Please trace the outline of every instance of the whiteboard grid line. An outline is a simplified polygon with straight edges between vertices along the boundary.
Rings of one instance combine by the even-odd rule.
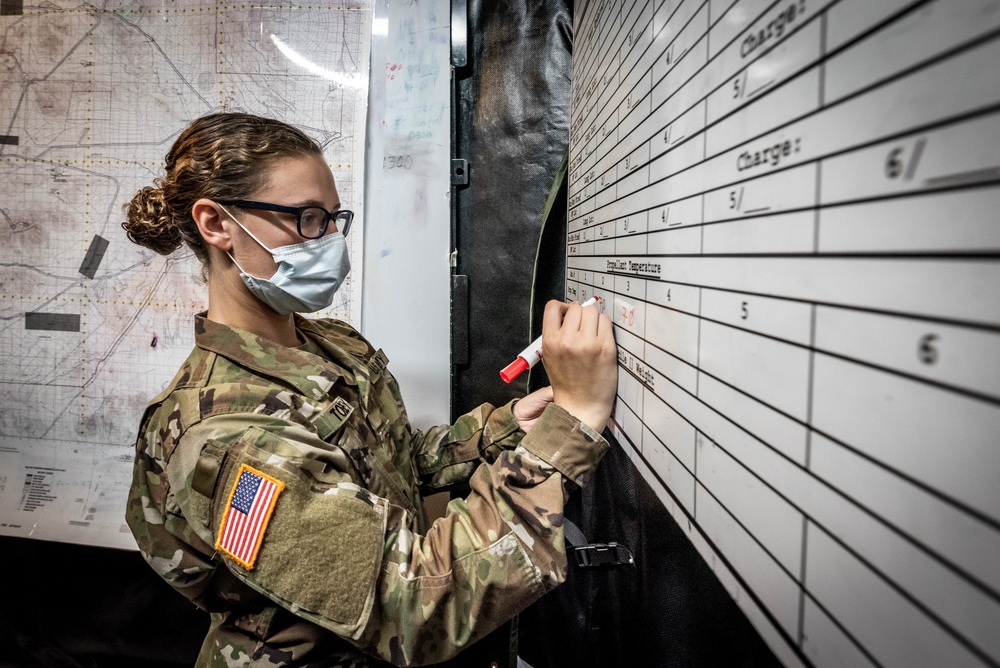
[[[580,27],[585,36],[581,50],[588,54],[594,54],[589,58],[585,57],[579,61],[581,69],[585,68],[596,59],[600,59],[606,40],[610,37],[610,33],[605,32],[600,34],[600,38],[598,42],[592,44],[589,40],[592,39],[599,27],[594,24],[603,8],[612,3],[602,2],[595,4],[588,4],[588,7],[596,7],[595,12],[589,13],[585,16],[585,20],[589,18],[590,22],[585,26]],[[620,5],[615,11],[617,16],[620,16],[621,10]],[[574,66],[574,76],[576,71]]]
[[[746,137],[740,142],[744,145],[817,115],[884,87],[888,84],[910,76],[945,61],[958,57],[967,52],[989,43],[1000,37],[1000,30],[996,30],[976,38],[966,41],[921,62],[859,89],[831,103],[825,103],[809,112],[793,118],[782,124],[772,127],[758,135]],[[993,105],[980,110],[975,110],[929,123],[922,126],[914,126],[898,133],[886,135],[870,141],[850,146],[842,150],[820,156],[816,160],[832,157],[855,150],[934,128],[980,115],[985,115],[997,109],[998,105]],[[844,49],[839,49],[834,54],[821,56],[817,61],[792,73],[784,80],[771,88],[760,97],[726,113],[700,130],[699,134],[706,133],[733,115],[741,112],[783,87],[792,83],[798,78],[826,63],[833,56]],[[699,105],[706,104],[713,93],[723,86],[719,86],[711,91],[688,107],[675,115],[659,132]],[[637,168],[651,164],[661,157],[675,150],[694,137],[690,138],[655,155],[650,155],[650,159],[646,162],[639,164]],[[672,95],[643,118],[625,137],[638,130],[642,123],[656,115],[657,110],[669,103]],[[711,155],[705,154],[702,162],[707,161],[737,147],[732,146]],[[711,58],[706,64],[677,88],[681,88],[693,79],[711,63]],[[574,193],[574,186],[579,182],[581,177],[569,181],[570,194]],[[661,180],[662,181],[702,163],[696,163]],[[608,156],[612,150],[610,148],[598,161]],[[601,174],[606,174],[616,169],[617,163],[615,167],[610,168]],[[597,196],[596,194],[581,201],[581,204]],[[756,61],[755,59],[739,71],[744,70]],[[651,95],[657,84],[652,85],[649,95]],[[776,169],[767,174],[771,174],[784,170]],[[618,137],[616,141],[621,142],[624,138]],[[611,134],[600,141],[605,142]],[[573,158],[573,151],[571,151],[571,161]],[[805,162],[794,165],[809,164]],[[802,24],[802,29],[808,24]],[[779,45],[775,44],[772,49]],[[759,57],[765,56],[766,52]]]
[[[860,151],[878,145],[974,120],[987,118],[1000,112],[1000,103],[998,103],[923,125],[907,128],[902,131],[820,155],[813,159],[785,165],[744,179],[714,185],[706,190],[696,191],[673,200],[666,200],[655,206],[633,211],[629,215],[649,211],[665,204],[671,204],[738,185],[743,185],[781,173],[813,164],[820,165],[823,161]],[[929,187],[907,192],[898,192],[822,204],[820,208],[846,205],[912,196],[994,185],[1000,181],[992,179],[980,182],[953,184],[945,184],[937,188]],[[569,223],[588,216],[595,216],[594,224],[576,229],[587,229],[610,221],[596,222],[596,213],[639,192],[646,191],[722,155],[721,153],[692,164],[625,195],[570,219]],[[744,142],[751,143],[783,128],[776,128]],[[790,124],[799,122],[820,112],[816,112],[794,119]],[[596,194],[578,202],[577,207],[597,197]],[[799,207],[788,211],[807,211],[814,207]],[[741,216],[721,222],[751,218],[756,216]],[[651,165],[651,161],[638,167]]]
[[[934,130],[940,129],[1000,113],[1000,103],[995,103],[984,107],[957,114],[921,125],[911,126],[902,130],[825,153],[809,160],[787,164],[747,178],[715,185],[708,189],[685,195],[675,200],[668,200],[661,204],[668,204],[733,186],[747,183],[787,171],[863,150],[870,147]],[[618,197],[583,214],[570,218],[569,222],[591,215],[636,193],[648,190],[739,147],[733,146],[709,157],[705,157],[701,160],[639,188],[622,197]],[[842,101],[838,101],[822,109],[818,109],[743,141],[741,145],[746,145],[782,130],[789,126],[819,115]],[[669,150],[639,165],[635,169],[648,166],[670,151]],[[597,197],[596,193],[579,201],[575,208]],[[953,184],[973,186],[996,183],[995,179],[981,183]],[[920,192],[937,192],[949,190],[949,186],[945,185],[940,189],[927,189]],[[876,201],[881,197],[875,196],[861,201]],[[680,144],[691,141],[692,136]],[[999,30],[993,38],[1000,37]],[[898,195],[905,196],[906,192]]]
[[[594,64],[601,58],[601,55],[609,52],[601,49],[587,51],[595,55],[584,63],[579,74],[580,74],[582,88],[580,90],[585,91],[599,79],[595,76],[598,65]],[[570,120],[571,125],[582,122],[584,119],[580,114],[586,115],[585,109],[591,100],[591,96],[598,92],[599,87],[596,87],[582,99],[575,96],[572,97],[573,110]],[[608,51],[615,52],[615,46],[620,52],[620,48],[624,43],[624,38],[620,44],[616,41],[626,27],[624,24],[618,25],[618,30],[613,34],[609,32],[605,36],[604,41],[612,40],[612,48]],[[624,56],[629,57],[634,49],[637,48],[637,43],[629,47],[629,51]],[[647,53],[650,46],[655,39],[655,34],[648,47],[640,54],[640,58]],[[639,17],[638,15],[632,26],[638,25]],[[652,13],[654,17],[658,10],[655,6]],[[574,70],[573,75],[575,80],[578,73]],[[629,9],[630,14],[635,3]],[[618,86],[612,92],[617,92]],[[674,11],[675,14],[680,5]],[[597,97],[600,98],[600,92]]]
[[[850,630],[846,628],[836,616],[814,596],[808,590],[803,589],[804,596],[823,612],[827,617],[852,644],[859,651],[877,668],[885,668],[884,664],[876,659],[866,646],[858,640]],[[804,613],[805,602],[803,599],[803,615]]]
[[[767,251],[748,253],[725,252],[709,253],[627,253],[627,257],[669,260],[675,258],[743,258],[747,257],[785,259],[846,259],[899,260],[903,261],[916,260],[947,260],[977,262],[1000,259],[1000,251],[988,250],[968,251],[838,251],[816,252],[791,251],[787,252]],[[729,224],[743,220],[759,220],[781,215],[814,211],[814,206],[783,211],[773,214],[688,224],[674,229],[684,229],[703,228],[723,224]],[[623,234],[601,238],[596,241],[608,241],[631,238],[639,235]],[[573,254],[573,258],[584,258],[605,257],[609,254]],[[609,271],[604,273],[611,275],[636,277],[634,273]],[[580,246],[594,243],[594,241],[569,241],[568,246]],[[671,228],[644,233],[646,235],[671,233]],[[648,276],[639,276],[648,280],[657,280]],[[1000,185],[999,181],[989,185],[993,186]],[[881,200],[867,200],[866,203]],[[580,229],[591,229],[595,226]]]
[[[591,52],[595,54],[594,59],[600,61],[600,65],[604,65],[606,61],[613,60],[616,56],[612,55],[614,51],[603,48],[612,37],[610,33],[601,33],[597,41],[598,48],[592,49]],[[590,89],[589,92],[585,92],[585,101],[573,99],[574,108],[585,106],[590,100],[592,95],[597,92],[598,100],[603,93],[596,84],[596,81],[591,81],[583,91]],[[620,7],[615,12],[621,12]]]
[[[805,637],[805,601],[807,594],[805,583],[807,579],[807,547],[808,527],[809,519],[803,513],[802,522],[802,537],[800,553],[800,566],[799,564],[801,578],[799,592],[798,644],[802,647]]]
[[[599,48],[585,48],[590,57],[584,57],[578,72],[575,67],[573,73],[574,81],[578,75],[583,86],[580,90],[585,91],[597,80],[590,75],[597,70],[605,57],[610,53],[620,53],[624,39],[618,44],[618,38],[625,29],[624,22],[620,19],[617,23],[617,30],[613,32],[609,31],[602,34]],[[574,112],[579,112],[590,100],[596,89],[586,95],[583,99],[573,96]],[[619,5],[617,12],[618,18],[628,17],[642,0],[634,0],[627,9]],[[634,26],[638,24],[639,17],[637,16],[635,21],[630,25]],[[649,0],[641,5],[645,7],[653,0]],[[610,43],[615,48],[605,48]],[[634,45],[630,49],[629,54]]]
[[[817,352],[816,345],[816,325],[817,307],[815,303],[810,304],[810,339],[808,347],[809,351],[809,358],[807,384],[808,389],[806,413],[806,425],[812,425],[813,421],[813,406],[815,385],[814,380],[815,357]],[[806,468],[809,469],[811,464],[811,440],[812,428],[806,430],[805,454],[804,459]]]
[[[647,4],[593,17],[621,54],[594,54],[573,74],[585,76],[573,101],[566,291],[613,302],[622,369],[616,429],[662,501],[693,496],[679,506],[699,550],[710,563],[727,556],[699,538],[714,534],[744,570],[728,588],[738,600],[746,589],[744,609],[779,655],[797,664],[783,646],[795,635],[795,651],[823,666],[848,657],[890,665],[998,664],[1000,645],[990,629],[1000,617],[1000,585],[988,557],[1000,542],[991,428],[1000,422],[996,359],[1000,318],[993,285],[1000,274],[1000,236],[990,222],[1000,200],[1000,164],[995,157],[1000,100],[992,63],[1000,50],[1000,24],[981,2],[819,0],[823,5],[739,0],[722,2],[723,24],[711,5],[681,0],[669,24]],[[755,582],[773,610],[757,613],[747,582]],[[799,567],[799,591],[786,578]],[[866,610],[851,606],[859,595]]]
[[[806,665],[811,666],[815,665],[805,656],[800,643],[788,636],[781,625],[763,604],[754,589],[749,585],[740,571],[735,568],[722,551],[720,551],[695,518],[695,513],[689,513],[675,493],[662,479],[654,467],[617,422],[612,418],[620,432],[634,452],[645,464],[645,468],[654,477],[661,487],[673,500],[677,509],[687,518],[689,530],[696,530],[709,546],[715,556],[724,564],[767,617],[773,629],[781,635]],[[813,603],[820,607],[854,645],[860,651],[876,666],[882,666],[855,637],[807,590],[801,582],[797,582],[800,593],[800,614],[804,614],[804,597],[808,597]],[[707,488],[695,479],[697,484],[708,492]],[[810,521],[809,517],[803,512],[804,521]],[[720,503],[727,514],[732,517],[727,508]],[[733,520],[746,530],[734,517]],[[750,535],[760,545],[754,536]]]
[[[642,122],[654,116],[657,111],[669,103],[672,97],[677,94],[680,89],[687,85],[705,70],[717,59],[721,57],[727,48],[739,39],[739,36],[743,34],[744,30],[723,46],[716,55],[707,59],[704,65],[696,71],[686,80],[677,85],[675,92],[669,96],[660,104],[655,108],[651,107],[651,111],[631,130],[626,134],[626,138],[636,131]],[[763,50],[750,60],[745,61],[745,63],[737,73],[746,70],[749,66],[770,54],[773,50],[796,34],[799,31],[804,29],[819,16],[824,14],[830,8],[835,6],[840,0],[836,0],[819,14],[811,17],[794,29],[790,31],[778,42]],[[667,125],[673,122],[695,107],[705,102],[710,98],[712,94],[719,90],[728,83],[728,78],[726,82],[707,92],[704,97],[700,98],[687,108],[679,112]],[[822,54],[820,54],[820,59],[815,63],[808,64],[799,70],[789,75],[786,80],[777,86],[768,90],[768,93],[786,84],[811,69],[823,59]],[[652,96],[654,90],[679,65],[680,59],[658,80],[651,83],[650,92],[642,97],[640,101],[648,96]],[[670,49],[676,41],[683,29],[687,27],[701,9],[702,4],[683,28],[677,31],[677,35],[666,45],[661,53],[656,55],[656,60]],[[747,25],[751,25],[783,0],[776,0],[757,16]],[[729,116],[752,104],[749,100],[747,103],[735,110],[719,118],[717,122],[720,122]],[[572,192],[573,187],[580,179],[570,178],[569,183],[570,192]],[[653,69],[651,65],[639,78],[640,83],[645,76],[647,73],[651,73]],[[714,26],[709,26],[708,30],[702,35],[706,40],[711,31]],[[613,97],[621,91],[620,86],[614,90]],[[598,146],[608,139],[609,135],[599,142]],[[585,117],[573,122],[583,122],[587,119]],[[576,144],[573,148],[580,151],[580,145]],[[572,169],[573,152],[571,149],[571,171]],[[625,138],[617,137],[616,140],[620,142]],[[607,152],[598,159],[608,156]],[[582,150],[586,150],[586,142],[585,142]],[[634,86],[630,92],[637,90]],[[706,130],[712,126],[706,126]],[[933,0],[922,0],[928,2]],[[649,47],[652,48],[652,41]],[[661,132],[666,126],[660,129]],[[588,156],[593,155],[593,151]],[[662,155],[669,151],[664,151]],[[600,115],[594,122],[599,119]]]
[[[812,471],[791,459],[785,454],[751,431],[731,418],[722,414],[714,407],[706,403],[680,386],[674,385],[707,408],[763,445],[781,456],[800,469],[809,477],[812,483],[824,486],[877,521],[881,525],[904,540],[912,547],[925,554],[995,601],[1000,602],[1000,592],[996,592],[991,587],[918,540],[886,518],[826,480],[819,477]],[[746,472],[770,490],[783,501],[800,513],[814,525],[822,529],[865,565],[895,587],[900,587],[862,556],[838,537],[806,509],[800,506],[753,470],[748,467],[723,444],[710,438],[676,406],[650,389],[658,399],[670,408],[698,433],[711,442],[741,467]],[[760,543],[760,540],[747,529],[753,539],[794,580],[798,582],[775,557],[772,551]],[[636,448],[636,453],[640,455],[663,485],[669,489],[645,454],[641,449]],[[670,449],[640,416],[640,422],[665,448]],[[898,475],[896,471],[878,462],[865,457],[878,466]],[[693,479],[700,482],[697,474],[686,467],[683,462],[679,462],[684,469],[692,475]],[[822,434],[839,445],[853,451],[851,447],[827,435]],[[625,367],[621,367],[641,384],[646,387],[640,378]],[[728,512],[726,505],[709,490],[705,488]],[[629,441],[631,447],[635,447],[626,432],[622,432]],[[742,527],[746,528],[742,522],[734,518]],[[855,453],[864,457],[863,453]]]
[[[989,332],[1000,332],[1000,325],[955,319],[925,314],[874,308],[858,305],[846,305],[842,303],[792,297],[783,295],[730,288],[720,288],[704,286],[700,284],[614,272],[587,269],[592,273],[610,276],[627,276],[650,282],[701,288],[737,294],[762,297],[796,303],[809,304],[878,315],[884,315],[901,318]],[[842,258],[823,256],[775,256],[775,259],[812,259],[821,260],[852,259],[873,259],[868,256],[846,256]],[[889,256],[884,259],[905,260],[931,260],[939,258],[920,256]],[[685,257],[710,259],[717,256],[706,255],[692,256],[672,255],[674,256],[640,256],[667,260],[677,257]],[[682,313],[688,312],[656,302],[641,298],[639,301]],[[978,261],[984,258],[969,256],[955,256],[956,260]],[[594,285],[590,286],[616,294],[623,294],[604,287]],[[602,256],[572,256],[577,258],[598,257]],[[753,255],[752,258],[763,258],[767,256]],[[745,330],[756,333],[756,330]]]
[[[621,427],[612,417],[612,422],[619,426],[619,431],[637,456],[641,458],[650,472],[660,483],[662,488],[674,501],[676,506],[687,519],[690,527],[697,531],[716,556],[728,569],[766,617],[776,632],[780,634],[791,649],[798,655],[801,660],[809,666],[815,665],[806,658],[797,643],[788,635],[769,609],[765,606],[753,588],[749,586],[741,572],[734,567],[726,555],[715,544],[696,520],[694,514],[688,512],[681,501],[676,495],[662,480],[649,462],[624,431],[621,431]]]
[[[589,70],[591,63],[596,68],[613,54],[617,54],[618,50],[611,48],[606,48],[609,42],[613,43],[619,33],[606,32],[601,34],[596,46],[587,48],[587,54],[593,54],[591,58],[582,64],[581,70]],[[591,97],[599,88],[595,87],[586,97],[582,103],[571,90],[571,101],[575,110],[582,108],[590,101]],[[581,71],[582,79],[586,82],[583,91],[588,88],[597,80],[592,80]],[[621,16],[623,8],[618,6],[615,12],[616,16]],[[638,0],[635,0],[630,7],[629,11],[633,8]],[[574,67],[573,78],[576,79],[576,72]],[[571,124],[573,119],[571,111]]]
[[[804,520],[826,533],[829,537],[878,576],[888,585],[931,620],[951,635],[979,658],[991,666],[998,666],[997,662],[945,620],[940,617],[928,606],[912,595],[902,586],[855,550],[845,541],[811,517],[804,510],[798,509],[803,515]],[[799,586],[800,592],[810,593],[806,585],[804,574],[801,580],[789,571],[768,547],[737,517],[733,514],[725,503],[720,499],[696,475],[695,482],[707,494],[713,498],[734,523],[741,527],[776,566]],[[722,445],[703,434],[704,437],[722,450],[742,468],[777,493],[774,489],[727,451]],[[640,450],[640,455],[656,476],[656,471]],[[805,563],[805,552],[801,560]],[[796,506],[786,499],[791,506]],[[744,584],[746,588],[750,589],[749,585]],[[806,537],[804,532],[803,545]]]
[[[987,653],[962,634],[952,625],[942,618],[927,605],[917,599],[903,586],[897,583],[881,571],[878,567],[867,561],[846,542],[835,534],[812,520],[812,524],[822,531],[851,555],[862,563],[908,602],[948,633],[961,644],[983,662],[995,668],[1000,668],[1000,664]]]
[[[677,35],[670,42],[666,44],[661,52],[653,57],[654,61],[660,58],[664,54],[670,50],[670,49],[676,41],[677,37],[694,19],[705,5],[710,3],[706,0],[694,10],[690,19],[676,31]],[[680,2],[674,9],[661,27],[660,31],[652,36],[650,42],[645,51],[641,55],[645,55],[649,53],[651,48],[657,37],[670,22],[684,3]],[[757,22],[761,17],[765,15],[784,0],[774,0],[771,4],[764,8],[758,15],[754,17],[747,23],[748,27]],[[704,35],[706,43],[712,31],[723,19],[725,15],[724,13],[715,23],[710,23]],[[734,42],[738,39],[742,32],[731,40],[723,45],[716,57],[720,54]],[[777,44],[776,44],[763,51],[756,57],[752,61],[748,61],[748,64],[755,61],[760,57],[770,52]],[[571,122],[573,124],[584,121],[586,119],[575,116],[571,116]],[[640,80],[653,71],[652,64],[650,67],[643,71]],[[661,79],[654,83],[652,87],[654,87],[662,81],[674,68],[669,69]],[[785,37],[781,41],[791,36],[794,32],[801,28],[796,28],[795,30],[789,31]],[[836,0],[828,6],[828,8],[838,4],[836,3],[842,0]],[[616,95],[620,90],[620,86],[613,91]],[[715,58],[710,58],[706,63],[707,66]],[[576,110],[577,100],[573,100],[574,106],[574,110]],[[593,79],[589,79],[587,85],[593,82]],[[583,107],[579,107],[582,109],[586,107],[586,103],[584,103]],[[583,76],[590,76],[589,72]],[[659,10],[654,10],[654,17],[656,12]],[[932,0],[921,0],[925,2]],[[804,22],[802,26],[807,25]]]
[[[573,75],[574,81],[579,80],[582,87],[578,90],[584,90],[592,84],[594,80],[591,75],[596,65],[593,64],[602,56],[601,51],[588,48],[589,45],[582,45],[587,54],[579,63],[579,69],[574,62]],[[625,25],[619,25],[617,32],[613,35],[609,32],[604,35],[605,39],[611,38],[616,39]],[[575,96],[572,99],[574,107],[574,112],[581,102],[586,103],[589,99],[582,100]],[[635,1],[629,8],[628,13],[636,6]],[[653,13],[655,15],[656,9],[654,6]],[[638,20],[633,25],[637,24]]]
[[[918,190],[885,193],[831,202],[820,205],[793,207],[763,214],[746,215],[688,224],[685,228],[700,225],[709,225],[766,218],[784,214],[835,209],[841,207],[920,197],[925,197],[966,190],[994,188],[1000,185],[1000,178],[975,182],[945,185],[935,187],[927,186]],[[697,197],[703,197],[718,190],[747,184],[760,179],[764,179],[779,173],[816,163],[817,170],[821,169],[823,160],[835,157],[914,134],[919,134],[922,130],[879,140],[866,145],[854,148],[811,161],[804,162],[781,168],[740,181],[731,182],[673,200],[664,200],[656,205],[636,210],[625,215],[630,216],[650,212],[665,205],[670,205]],[[945,123],[938,127],[944,127],[1000,113],[1000,104],[978,113]],[[573,230],[574,232],[595,228],[618,219],[614,219],[586,224]],[[617,203],[625,197],[610,201],[601,207]],[[579,220],[594,213],[596,209],[574,219]],[[686,169],[670,175],[665,180],[682,173]],[[634,192],[658,185],[659,181]],[[630,235],[617,235],[609,238],[625,238]],[[667,231],[668,230],[657,230],[648,234]],[[574,245],[588,242],[568,242]],[[691,168],[698,167],[700,163],[691,166]],[[913,252],[914,256],[922,253]]]
[[[686,80],[677,85],[674,93],[670,95],[661,103],[654,108],[640,121],[625,136],[626,138],[636,131],[643,121],[647,120],[654,115],[661,108],[670,102],[671,99],[683,88],[698,77],[703,71],[710,67],[715,60],[721,57],[727,48],[738,39],[738,36],[729,42],[714,56],[707,59],[704,65],[700,67]],[[809,19],[798,27],[793,30],[788,32],[786,37],[779,42],[762,51],[753,58],[747,61],[745,66],[739,71],[743,71],[748,67],[770,53],[775,48],[791,37],[800,30],[805,29],[808,25],[815,17]],[[650,91],[639,100],[640,102],[648,97],[652,96],[653,92],[679,65],[683,58],[680,58],[656,82],[651,81]],[[713,89],[708,91],[704,97],[697,100],[689,107],[679,112],[667,125],[675,121],[696,106],[708,100],[714,92],[722,88],[723,84]],[[660,53],[655,56],[654,61],[666,53],[672,48],[683,31],[697,15],[701,7],[700,5],[698,11],[697,9],[691,19],[686,23],[684,27],[677,31],[677,35],[668,43]],[[811,65],[805,65],[801,71],[796,72],[788,77],[787,81],[782,83],[783,85],[810,69]],[[587,158],[594,154],[599,146],[606,141],[610,135],[608,135],[600,140],[597,145],[587,153]],[[652,78],[653,65],[651,65],[637,80],[641,83],[648,73]],[[768,11],[778,4],[782,0],[779,0],[771,4],[767,9],[754,19],[755,22]],[[588,140],[581,145],[577,144],[573,148],[577,150],[587,151]],[[694,43],[697,44],[703,37],[706,41],[712,30],[712,26]],[[575,179],[571,177],[569,183],[571,193],[575,184],[579,181],[579,177]],[[613,92],[612,98],[623,92],[620,87],[625,84],[620,84]],[[573,165],[574,154],[571,150],[571,169],[580,165]],[[587,120],[587,116],[572,122],[577,123],[582,123]],[[591,124],[596,123],[601,117],[601,112],[598,112],[598,118],[591,122]],[[625,138],[616,136],[616,141],[620,142]],[[655,41],[655,35],[648,48],[645,54]],[[605,152],[598,160],[603,159],[609,153]],[[606,109],[617,109],[617,106],[613,107],[609,105]],[[637,88],[634,86],[628,93],[634,92]],[[748,101],[742,108],[747,106],[752,103]],[[685,55],[690,53],[690,48]],[[633,112],[629,112],[626,116],[630,115]],[[829,6],[835,5],[835,2]]]
[[[900,18],[935,0],[919,0],[901,9],[897,12],[865,31],[856,35],[851,39],[846,41],[833,51],[829,53],[826,52],[826,29],[825,20],[826,14],[838,4],[842,0],[837,0],[828,5],[817,15],[811,17],[794,29],[786,34],[783,38],[760,53],[752,59],[745,62],[745,64],[738,72],[743,71],[752,64],[762,58],[790,38],[799,30],[805,29],[811,21],[816,20],[816,16],[824,16],[824,22],[821,34],[822,39],[819,60],[812,65],[821,65],[825,66],[827,60],[847,50],[881,30]],[[702,71],[709,66],[713,60],[720,57],[725,50],[736,41],[755,23],[775,6],[780,3],[777,1],[770,5],[748,23],[748,28],[740,32],[731,40],[724,45],[715,56],[708,59],[705,65],[692,75],[692,77],[677,86],[678,90],[687,84]],[[707,101],[711,94],[720,89],[728,82],[728,78],[725,83],[718,86],[710,91],[707,95],[696,102],[690,107],[680,112],[677,116],[678,118],[698,104]],[[812,66],[807,66],[801,70],[792,74],[783,82],[774,88],[770,89],[768,92],[788,83],[812,68]],[[733,110],[720,118],[719,121],[725,120],[727,117],[744,109],[752,103],[748,102],[742,106]],[[655,109],[652,109],[647,118],[655,113],[655,111],[669,102],[671,95]],[[891,77],[881,82],[868,87],[870,89],[884,84],[895,77]],[[710,34],[712,30],[722,19],[720,16],[720,20],[709,26],[706,35]],[[666,75],[658,81],[652,84],[650,92],[664,79]],[[661,53],[656,56],[657,58],[669,48],[673,41],[667,45]],[[569,182],[571,190],[576,180],[571,178]],[[647,73],[652,71],[652,66],[643,72],[643,77]],[[823,91],[826,86],[821,86],[820,90]],[[926,63],[922,66],[925,66],[933,63]],[[821,108],[824,106],[821,98]],[[635,127],[629,134],[635,131]],[[729,9],[736,4],[735,2]],[[859,93],[866,89],[862,89]],[[707,125],[705,129],[709,129]]]
[[[792,415],[743,389],[700,368],[692,367],[700,374],[704,375],[736,392],[757,402],[785,418],[833,442],[881,469],[910,483],[938,500],[963,512],[994,531],[1000,532],[1000,522],[979,510],[971,507],[922,481],[884,462],[878,460],[847,442],[797,418]],[[674,381],[661,370],[646,360],[643,364],[653,369],[661,376],[673,385],[719,415],[798,467],[803,468],[815,477],[808,469],[789,457],[779,449],[731,418],[723,415],[714,407],[704,402],[696,393],[692,393]],[[680,414],[665,398],[626,367],[622,367],[660,400]],[[691,365],[654,343],[643,340],[644,345],[654,347],[689,366]],[[977,584],[1000,602],[1000,592],[995,591],[985,583]],[[955,565],[967,580],[978,582],[974,575],[965,572]],[[878,516],[875,510],[869,509],[859,501],[850,499],[854,504],[864,508],[874,515]],[[695,429],[699,427],[686,419]],[[902,528],[898,528],[899,533],[905,533]],[[887,517],[885,521],[891,524]],[[947,559],[942,555],[940,559]]]

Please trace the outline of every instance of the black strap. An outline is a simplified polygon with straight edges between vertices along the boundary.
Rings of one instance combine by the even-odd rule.
[[[601,543],[589,543],[583,533],[575,523],[564,517],[563,522],[564,536],[565,540],[572,548],[572,552],[578,566],[583,567],[593,567],[634,565],[634,558],[628,547],[617,542]]]

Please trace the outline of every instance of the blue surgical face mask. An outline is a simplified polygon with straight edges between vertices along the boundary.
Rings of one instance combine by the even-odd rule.
[[[251,293],[278,313],[285,315],[293,312],[310,313],[329,307],[333,302],[334,295],[350,270],[350,261],[344,236],[338,231],[297,244],[278,247],[273,249],[267,247],[220,204],[229,217],[246,232],[253,240],[270,253],[278,267],[274,275],[267,279],[252,276],[243,269],[231,254],[227,254],[240,270],[242,279]]]

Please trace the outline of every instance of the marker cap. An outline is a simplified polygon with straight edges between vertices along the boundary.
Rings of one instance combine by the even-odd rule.
[[[501,377],[507,384],[511,382],[524,371],[529,368],[529,364],[524,358],[519,356],[516,360],[499,372]]]

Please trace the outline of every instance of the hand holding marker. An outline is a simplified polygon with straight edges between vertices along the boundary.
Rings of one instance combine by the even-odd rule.
[[[518,355],[517,359],[500,371],[500,376],[506,383],[510,383],[524,371],[531,368],[539,361],[542,344],[542,337],[540,336],[535,340]],[[580,305],[586,307],[595,305],[597,301],[595,296]]]

